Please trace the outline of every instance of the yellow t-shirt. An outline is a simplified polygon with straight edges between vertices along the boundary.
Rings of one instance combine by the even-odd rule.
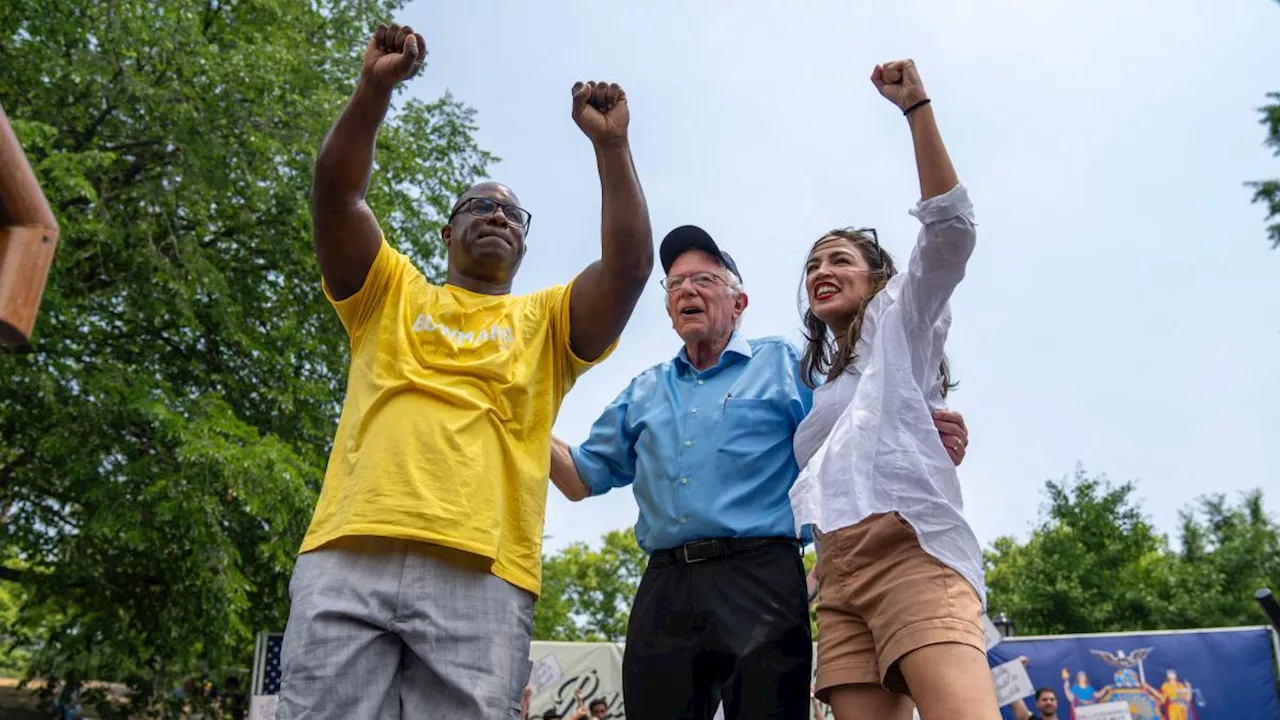
[[[577,358],[570,348],[569,286],[559,286],[524,296],[478,294],[457,287],[431,285],[404,255],[392,249],[384,240],[361,290],[339,302],[326,291],[350,337],[352,357],[345,400],[320,497],[300,552],[310,551],[340,537],[358,535],[403,538],[447,546],[493,560],[491,573],[536,595],[540,593],[542,538],[549,471],[550,436],[562,400],[576,379],[593,364]]]

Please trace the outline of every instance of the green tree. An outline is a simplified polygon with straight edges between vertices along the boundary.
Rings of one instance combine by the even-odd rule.
[[[1177,581],[1174,591],[1175,609],[1171,620],[1174,626],[1193,627],[1223,627],[1256,624],[1263,621],[1252,595],[1261,587],[1280,588],[1280,523],[1267,515],[1262,491],[1254,490],[1243,495],[1234,504],[1221,495],[1204,496],[1181,514]]]
[[[622,642],[625,638],[630,609],[647,561],[647,555],[638,546],[632,529],[607,532],[600,550],[593,550],[584,543],[573,543],[556,555],[543,558],[543,593],[535,608],[534,636],[535,640]]]
[[[1280,587],[1280,522],[1266,514],[1262,491],[1246,493],[1233,503],[1220,495],[1203,496],[1182,512],[1175,548],[1149,525],[1131,483],[1112,484],[1103,476],[1089,477],[1079,469],[1072,480],[1046,482],[1047,504],[1040,524],[1024,544],[1008,537],[997,539],[985,556],[990,608],[1010,614],[1022,634],[1045,634],[1169,629],[1253,625],[1264,621],[1252,598],[1259,587]]]
[[[29,649],[20,646],[20,642],[11,629],[16,623],[20,606],[24,597],[21,586],[12,584],[0,584],[0,677],[19,677],[24,673],[29,661]]]
[[[559,554],[550,556],[543,554],[541,594],[534,607],[533,639],[543,641],[580,641],[582,636],[575,614],[574,594],[572,586],[574,581],[570,563],[563,561]]]
[[[1250,182],[1245,185],[1254,189],[1253,203],[1265,203],[1268,209],[1267,221],[1276,220],[1267,230],[1273,249],[1280,247],[1280,179]],[[1267,128],[1267,136],[1264,143],[1271,148],[1274,156],[1280,156],[1280,92],[1271,92],[1266,96],[1273,102],[1258,109],[1262,116],[1260,123]]]
[[[1270,225],[1267,232],[1273,248],[1280,248],[1280,178],[1245,183],[1254,190],[1253,203],[1263,203],[1267,208],[1267,221],[1276,221]],[[1260,122],[1268,128],[1268,134],[1264,144],[1271,147],[1275,156],[1280,156],[1280,92],[1268,93],[1268,98],[1275,102],[1258,109],[1263,116]]]
[[[1042,521],[1027,542],[1021,544],[1009,537],[998,538],[985,556],[990,608],[1010,614],[1022,634],[1050,634],[1168,628],[1174,569],[1165,538],[1155,531],[1143,514],[1132,483],[1113,484],[1103,476],[1090,477],[1079,467],[1073,479],[1046,482],[1048,500]]]
[[[0,96],[64,229],[32,347],[0,356],[0,539],[11,562],[0,577],[21,584],[20,642],[33,649],[27,672],[54,680],[115,679],[132,687],[130,705],[117,711],[135,716],[169,713],[159,701],[186,675],[248,665],[254,631],[284,627],[288,576],[321,480],[345,385],[346,337],[322,295],[309,237],[308,190],[315,149],[357,80],[361,50],[373,28],[402,5],[397,0],[113,0],[7,0],[0,4]],[[370,201],[390,241],[439,278],[442,254],[436,232],[456,195],[482,174],[492,158],[474,145],[473,112],[448,97],[400,103],[381,133]]]

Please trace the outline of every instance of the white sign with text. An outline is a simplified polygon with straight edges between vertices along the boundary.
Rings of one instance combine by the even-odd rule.
[[[1034,694],[1035,689],[1021,660],[1013,660],[992,668],[992,672],[995,684],[998,704],[1001,708],[1019,699],[1025,698]],[[1077,715],[1076,720],[1081,720]]]
[[[533,664],[528,684],[533,694],[537,695],[562,679],[563,673],[555,654],[548,654]]]
[[[1132,720],[1132,716],[1127,702],[1109,702],[1093,705],[1084,705],[1073,708],[1075,720]]]

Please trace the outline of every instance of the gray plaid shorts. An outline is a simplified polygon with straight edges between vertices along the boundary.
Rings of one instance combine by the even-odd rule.
[[[401,718],[503,720],[518,718],[522,691],[529,678],[534,596],[487,572],[487,560],[433,545],[380,537],[352,537],[299,556],[290,585],[291,606],[282,649],[282,678],[276,720],[397,720]]]

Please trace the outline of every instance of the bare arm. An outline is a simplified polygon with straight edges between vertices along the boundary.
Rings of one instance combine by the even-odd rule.
[[[958,178],[937,126],[932,106],[928,104],[913,111],[908,117],[914,146],[922,199],[927,199],[941,195],[958,185]]]
[[[556,486],[567,499],[575,502],[589,497],[591,493],[579,475],[568,446],[565,442],[553,436],[551,446],[551,465],[550,474],[552,483]]]
[[[602,257],[587,267],[574,282],[570,302],[570,342],[575,355],[586,361],[597,360],[618,338],[630,317],[653,268],[653,241],[646,201],[635,169],[627,135],[629,112],[625,93],[617,84],[577,83],[573,92],[573,117],[593,144],[601,183],[602,203]]]
[[[877,65],[873,72],[872,81],[883,95],[905,112],[910,111],[907,116],[912,135],[921,191],[921,199],[925,200],[944,194],[958,184],[958,178],[938,129],[931,104],[918,104],[929,100],[913,61],[908,59]]]
[[[364,200],[371,174],[377,131],[387,112],[395,84],[417,72],[426,47],[422,37],[406,27],[380,25],[366,49],[362,74],[354,93],[323,142],[316,164],[311,193],[314,245],[322,276],[335,299],[345,299],[361,289],[381,243],[381,232],[376,219]]]
[[[1009,705],[1016,720],[1028,720],[1033,716],[1023,699],[1019,698]],[[1029,667],[1029,658],[1025,655],[1018,658],[1024,667]]]

